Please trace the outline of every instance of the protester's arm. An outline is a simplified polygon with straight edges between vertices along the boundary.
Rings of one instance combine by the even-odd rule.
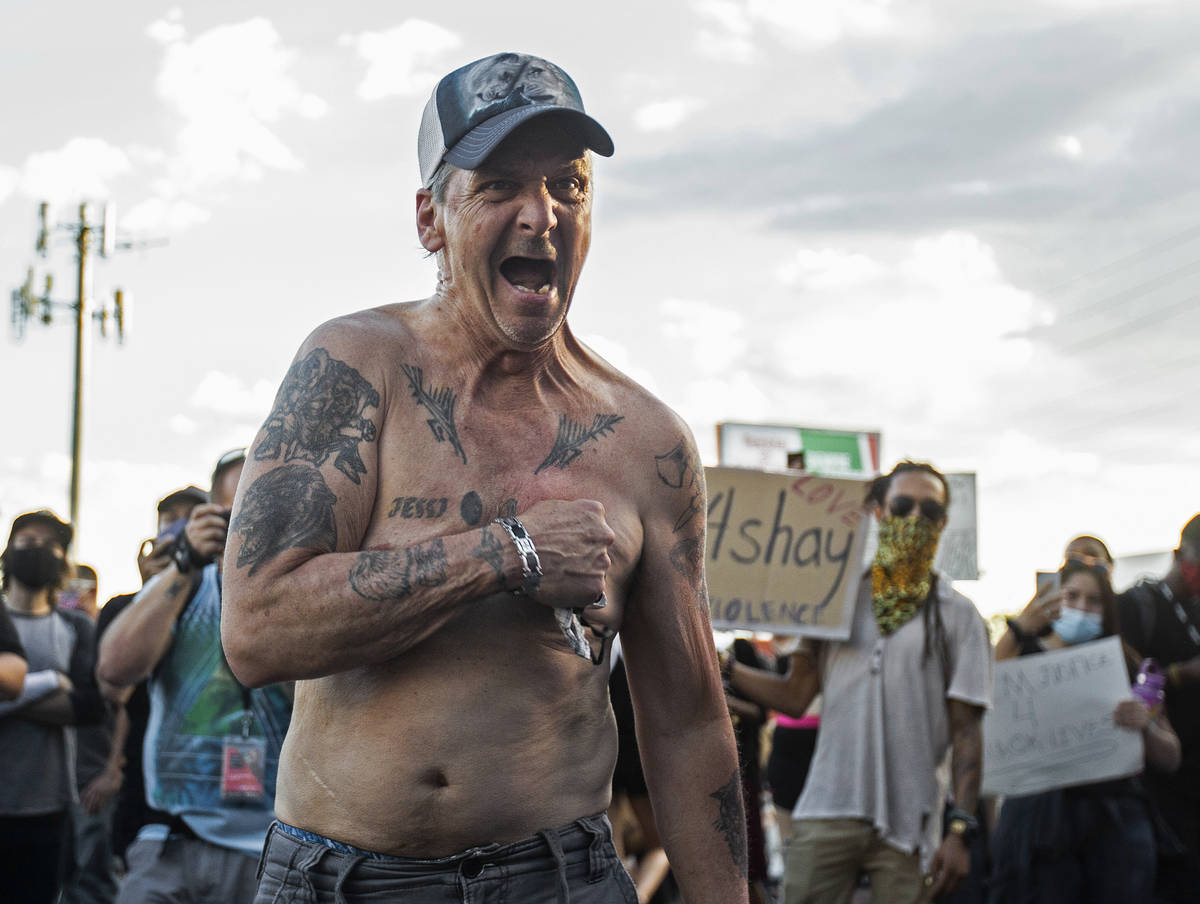
[[[947,699],[947,707],[950,726],[952,784],[955,808],[969,814],[976,813],[982,774],[982,726],[983,708],[960,700]],[[948,832],[932,859],[930,870],[933,886],[930,897],[934,899],[953,892],[970,871],[970,855],[968,847],[960,835]]]
[[[1164,711],[1152,718],[1148,708],[1141,700],[1129,699],[1118,703],[1113,715],[1114,721],[1117,725],[1140,732],[1143,737],[1145,748],[1145,758],[1148,765],[1161,772],[1172,773],[1178,770],[1181,762],[1181,744]]]
[[[129,726],[128,715],[123,705],[117,705],[114,714],[110,751],[103,770],[80,791],[80,802],[89,813],[98,813],[105,803],[119,791],[124,779],[123,769],[125,764],[124,748],[128,736]]]
[[[1010,625],[997,643],[994,658],[998,661],[1014,658],[1021,655],[1023,641],[1028,644],[1027,638],[1036,638],[1045,634],[1054,620],[1058,618],[1061,611],[1063,595],[1060,589],[1048,585],[1030,600],[1019,614],[1010,620]]]
[[[686,900],[692,904],[742,902],[747,900],[747,841],[741,783],[731,724],[726,708],[710,629],[704,573],[705,505],[703,471],[690,436],[683,427],[677,458],[687,463],[683,480],[674,473],[655,486],[655,458],[647,454],[644,466],[650,481],[644,494],[642,557],[628,601],[621,636],[635,712],[639,748],[661,839]],[[642,475],[630,475],[635,483]]]
[[[96,724],[105,716],[105,705],[99,693],[94,675],[95,651],[94,625],[85,614],[68,610],[58,612],[58,617],[68,619],[75,629],[75,639],[68,668],[69,674],[50,672],[56,685],[53,690],[20,710],[18,715],[27,720],[56,725]]]
[[[194,590],[199,573],[182,574],[174,563],[151,579],[104,633],[100,641],[97,674],[106,696],[111,700],[120,699],[120,688],[130,688],[152,672],[172,643],[174,623]],[[207,532],[208,522],[216,510],[216,506],[199,506],[191,513],[198,524],[197,535],[203,530]]]
[[[16,700],[21,694],[27,670],[27,664],[18,634],[5,605],[0,601],[0,701]]]
[[[27,670],[27,663],[23,658],[15,653],[7,652],[0,652],[0,701],[6,701],[18,698],[22,690]]]
[[[803,716],[820,690],[820,677],[812,647],[805,642],[799,650],[790,657],[787,674],[782,675],[770,670],[753,668],[730,659],[727,665],[729,681],[734,690],[743,696],[767,708],[798,718]]]
[[[21,690],[18,696],[10,701],[0,702],[0,718],[19,715],[24,716],[27,710],[45,700],[60,697],[65,701],[71,688],[70,679],[64,674],[53,669],[46,669],[29,673],[25,676]]]
[[[384,378],[363,349],[377,348],[379,331],[397,327],[375,322],[365,313],[367,330],[352,318],[319,329],[302,347],[279,392],[273,410],[254,441],[239,485],[225,557],[222,639],[230,665],[239,679],[250,686],[326,675],[397,658],[488,595],[522,586],[522,563],[510,538],[498,525],[489,524],[459,532],[445,529],[452,520],[389,518],[369,550],[361,545],[373,516],[379,479],[378,438],[388,406]],[[612,536],[597,501],[542,501],[519,515],[535,542],[544,572],[538,597],[566,607],[584,607],[599,597]],[[396,361],[389,359],[391,379],[401,379]],[[461,495],[478,489],[463,482]],[[404,397],[412,397],[412,387],[404,383]],[[448,442],[444,454],[456,455]],[[425,379],[413,369],[412,380]]]

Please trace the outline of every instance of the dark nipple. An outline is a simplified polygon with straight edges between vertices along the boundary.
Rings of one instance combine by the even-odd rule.
[[[449,786],[449,780],[443,771],[439,769],[430,769],[425,774],[424,779],[427,784],[437,788],[444,788]]]

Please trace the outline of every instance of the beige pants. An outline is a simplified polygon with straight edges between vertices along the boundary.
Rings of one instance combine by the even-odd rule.
[[[924,904],[928,899],[928,890],[921,872],[919,853],[906,854],[886,844],[868,821],[854,819],[805,819],[795,821],[795,832],[785,852],[785,904],[850,904],[860,871],[871,877],[871,904]]]

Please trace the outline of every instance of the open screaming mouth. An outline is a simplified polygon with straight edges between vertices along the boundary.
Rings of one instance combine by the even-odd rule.
[[[541,295],[549,295],[555,275],[555,264],[551,260],[522,257],[509,257],[502,262],[499,269],[502,276],[518,290]]]

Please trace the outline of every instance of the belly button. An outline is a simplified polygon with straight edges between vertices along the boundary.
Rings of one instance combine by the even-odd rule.
[[[431,769],[426,772],[424,778],[425,782],[430,785],[437,788],[443,788],[448,787],[449,783],[448,779],[443,771],[439,769]]]

